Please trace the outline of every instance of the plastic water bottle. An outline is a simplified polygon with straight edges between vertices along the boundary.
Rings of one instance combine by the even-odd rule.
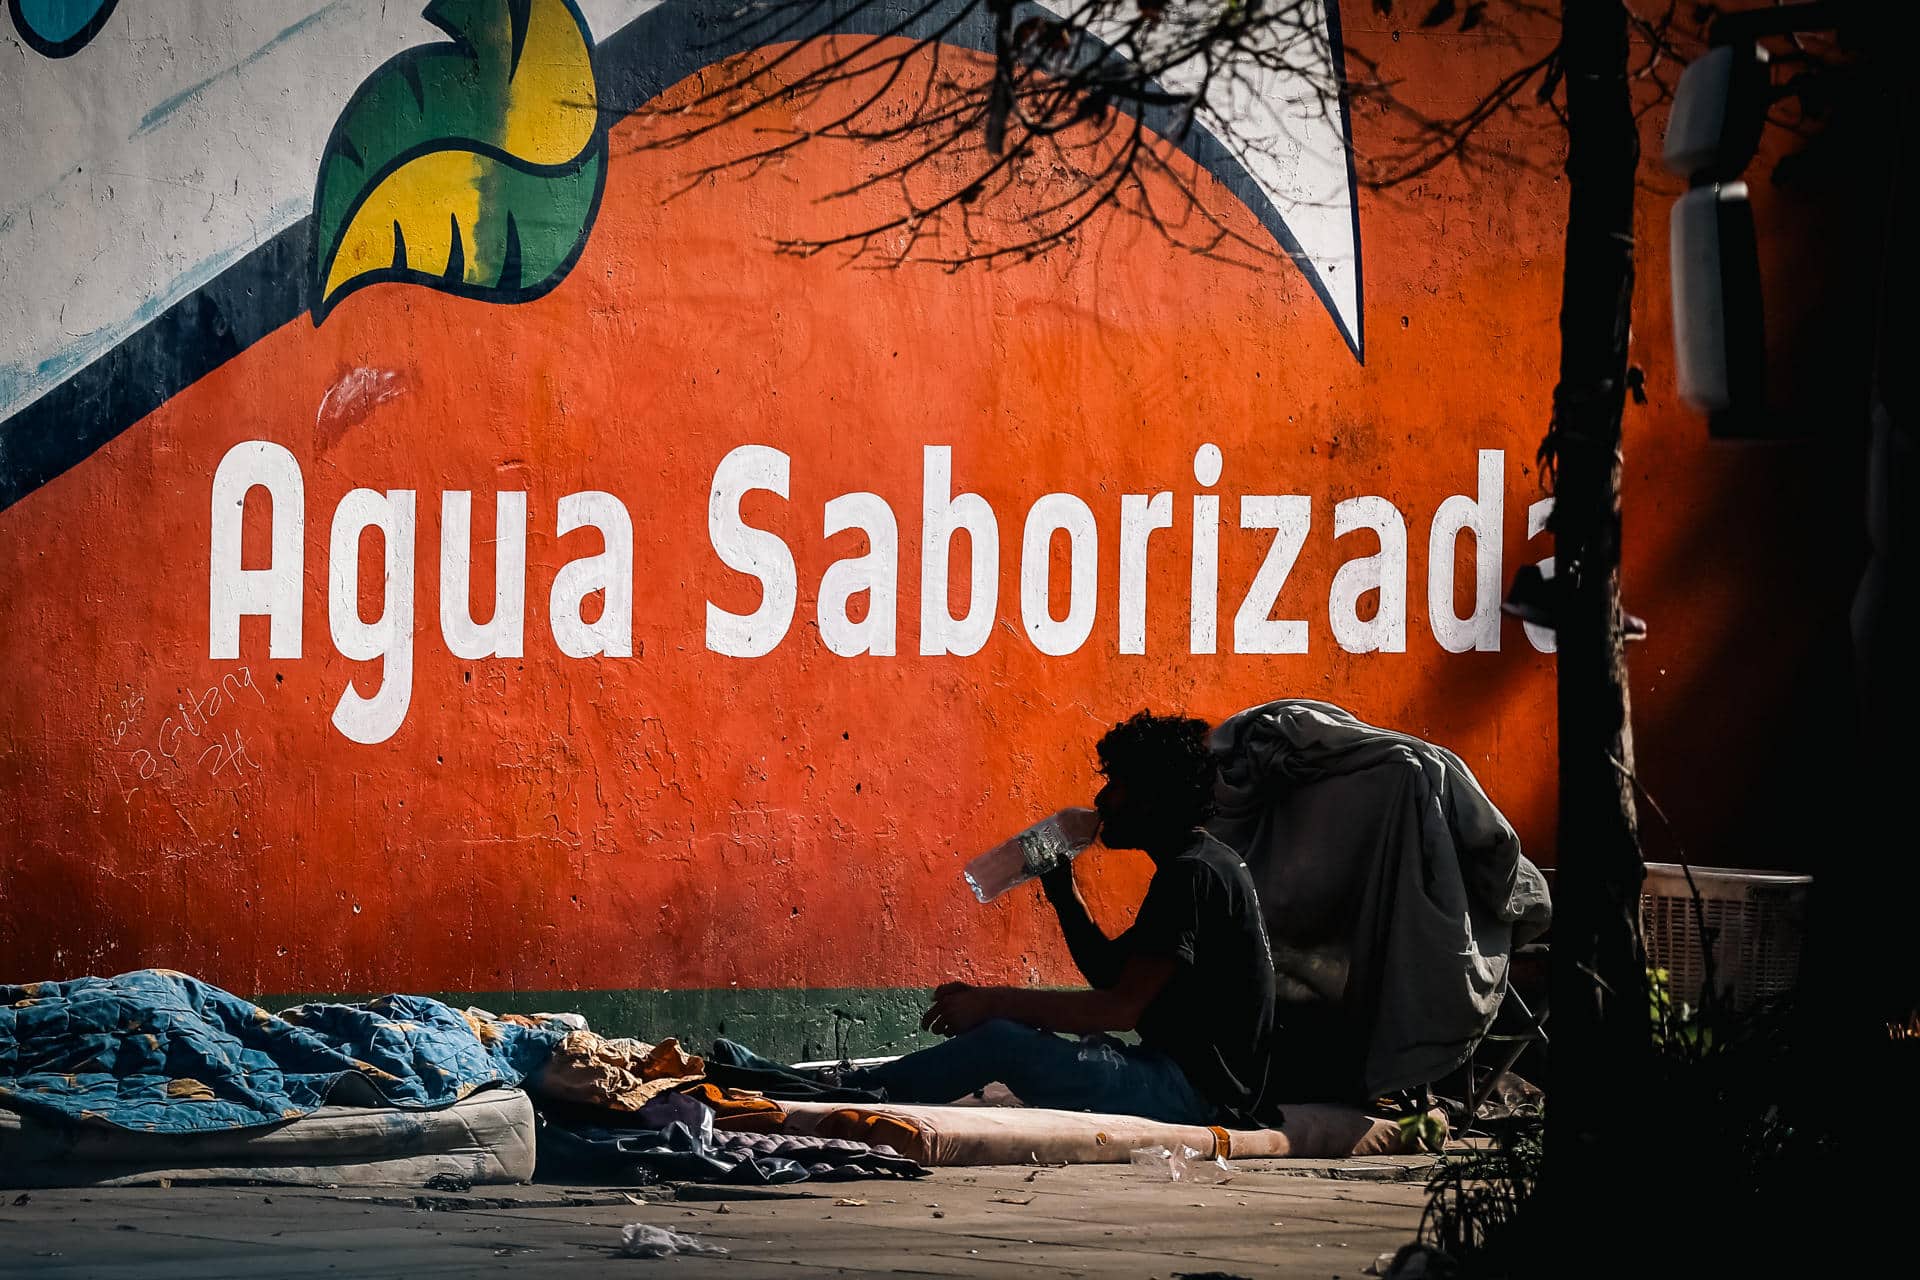
[[[1095,810],[1084,808],[1067,808],[1045,819],[970,861],[962,874],[980,903],[987,903],[1010,889],[1066,863],[1090,846],[1098,833],[1100,818]]]

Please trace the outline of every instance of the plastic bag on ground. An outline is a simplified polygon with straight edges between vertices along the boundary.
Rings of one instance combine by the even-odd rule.
[[[1136,1149],[1130,1152],[1130,1165],[1153,1179],[1196,1184],[1222,1183],[1236,1175],[1238,1170],[1223,1157],[1211,1156],[1183,1143],[1176,1151],[1161,1145]]]
[[[617,1256],[651,1258],[661,1258],[682,1254],[700,1254],[726,1257],[729,1251],[723,1247],[709,1244],[693,1236],[644,1223],[630,1223],[622,1228],[621,1243],[616,1252]]]

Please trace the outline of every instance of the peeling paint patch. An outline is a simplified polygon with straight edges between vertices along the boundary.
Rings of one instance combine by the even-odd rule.
[[[361,366],[349,371],[334,383],[322,397],[315,419],[315,447],[323,455],[336,446],[349,430],[365,421],[376,408],[397,398],[410,388],[410,383],[400,371]]]

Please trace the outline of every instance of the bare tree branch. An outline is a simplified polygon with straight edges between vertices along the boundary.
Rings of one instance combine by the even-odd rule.
[[[820,140],[860,143],[873,165],[817,199],[847,216],[826,232],[779,239],[781,252],[808,255],[835,250],[893,265],[914,261],[945,267],[1027,260],[1074,242],[1103,208],[1138,221],[1182,248],[1255,264],[1285,254],[1271,235],[1245,228],[1202,192],[1202,167],[1183,152],[1199,127],[1241,161],[1299,150],[1301,122],[1317,118],[1345,134],[1348,107],[1373,106],[1399,133],[1360,158],[1360,180],[1375,189],[1410,182],[1449,164],[1486,160],[1480,142],[1495,119],[1529,111],[1560,118],[1559,47],[1539,48],[1554,13],[1539,0],[1477,0],[1431,7],[1420,36],[1499,44],[1520,53],[1512,70],[1464,108],[1430,115],[1366,53],[1332,46],[1322,0],[1061,0],[1049,7],[1017,0],[742,0],[722,34],[729,46],[759,50],[722,61],[693,96],[655,110],[666,122],[635,147],[675,152],[722,129],[743,126],[762,142],[690,170],[683,190],[726,174],[757,175]],[[1660,12],[1633,18],[1646,110],[1664,103],[1687,53],[1675,0],[1649,0]],[[1522,163],[1504,143],[1489,154],[1505,163]],[[1391,17],[1394,0],[1373,0],[1374,11]],[[875,215],[875,192],[892,206]]]

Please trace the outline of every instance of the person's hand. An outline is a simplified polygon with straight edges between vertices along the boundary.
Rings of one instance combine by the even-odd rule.
[[[1073,896],[1074,889],[1073,864],[1071,860],[1064,860],[1056,866],[1038,877],[1042,890],[1050,901],[1058,903]]]
[[[950,1037],[969,1031],[995,1016],[993,989],[960,982],[949,982],[936,989],[932,1003],[923,1015],[922,1028],[937,1034]]]

